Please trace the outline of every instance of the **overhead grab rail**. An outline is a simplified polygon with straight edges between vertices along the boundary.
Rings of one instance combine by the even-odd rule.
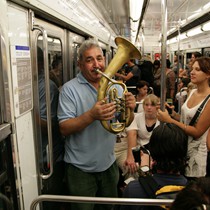
[[[80,203],[84,203],[111,204],[131,205],[138,205],[151,206],[170,205],[173,201],[173,199],[148,199],[128,198],[122,198],[94,197],[74,196],[68,196],[50,195],[41,195],[32,201],[30,208],[30,210],[36,210],[37,205],[42,202],[66,202],[70,203],[71,202]]]
[[[46,101],[51,101],[50,98],[50,90],[49,73],[48,54],[48,37],[47,32],[43,27],[38,25],[34,25],[34,21],[33,19],[34,15],[32,14],[31,13],[32,23],[32,31],[34,30],[38,30],[42,33],[43,39],[43,47],[44,65],[45,83],[45,87]],[[48,137],[49,157],[49,161],[50,169],[49,174],[45,174],[41,173],[40,175],[42,179],[48,179],[53,173],[53,150],[52,135],[52,131],[51,112],[51,108],[50,103],[46,103],[47,117],[47,125]]]

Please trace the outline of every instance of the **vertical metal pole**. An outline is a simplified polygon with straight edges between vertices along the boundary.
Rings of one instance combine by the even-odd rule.
[[[167,0],[161,0],[161,7],[162,23],[161,40],[161,96],[160,100],[161,104],[161,110],[165,111],[165,107],[166,91],[166,85],[165,81],[166,75],[165,73],[166,69],[166,56],[167,50],[166,50],[167,32]]]
[[[179,69],[181,68],[180,63],[180,21],[179,19],[178,26],[178,47],[177,54],[178,58],[177,71],[177,81],[178,83],[179,73]]]
[[[179,81],[179,76],[180,62],[180,26],[178,22],[178,41],[177,45],[178,43],[177,56],[178,60],[177,63],[178,61],[177,65],[177,69],[176,82],[177,86],[175,87],[177,87],[177,91],[176,92],[178,91]],[[180,101],[179,99],[178,108],[178,113],[180,113]]]
[[[141,49],[142,53],[142,56],[144,56],[144,38],[145,40],[144,33],[144,27],[142,27],[142,51]]]

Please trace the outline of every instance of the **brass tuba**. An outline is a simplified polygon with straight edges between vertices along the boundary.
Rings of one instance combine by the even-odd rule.
[[[118,47],[117,51],[114,57],[109,64],[105,71],[103,72],[97,69],[95,70],[99,73],[102,74],[98,91],[98,101],[102,100],[106,97],[108,96],[109,103],[114,101],[116,104],[116,119],[115,119],[108,121],[103,121],[102,119],[101,123],[104,128],[110,132],[114,133],[118,133],[124,130],[124,128],[128,126],[130,122],[130,116],[131,118],[130,109],[125,107],[125,93],[128,92],[126,86],[123,82],[119,82],[111,78],[115,75],[115,74],[129,59],[136,58],[141,59],[141,54],[137,48],[130,42],[124,38],[120,37],[116,37],[115,42]],[[120,97],[118,93],[118,88],[116,88],[117,84],[121,86],[123,90],[123,93]]]

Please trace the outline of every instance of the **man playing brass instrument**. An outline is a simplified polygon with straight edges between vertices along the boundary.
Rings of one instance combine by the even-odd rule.
[[[117,197],[118,169],[115,160],[114,151],[114,147],[116,140],[116,135],[109,132],[101,126],[100,120],[111,120],[115,115],[116,106],[114,102],[106,103],[106,98],[97,102],[97,91],[99,87],[99,82],[101,78],[101,74],[98,74],[94,69],[98,69],[103,72],[105,68],[105,59],[102,50],[96,41],[92,40],[86,40],[81,46],[79,52],[78,64],[80,71],[77,76],[77,77],[66,83],[61,90],[59,100],[58,115],[61,134],[66,137],[65,144],[65,151],[64,160],[66,163],[66,175],[69,192],[70,195],[81,196]],[[112,209],[112,205],[95,205],[91,203],[71,203],[71,209],[74,210]],[[130,93],[126,93],[126,106],[131,109],[132,117],[135,106],[135,97]]]

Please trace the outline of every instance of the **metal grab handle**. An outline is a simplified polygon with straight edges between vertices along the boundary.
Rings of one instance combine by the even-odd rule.
[[[37,30],[41,31],[43,38],[43,46],[44,64],[45,82],[45,84],[46,102],[48,101],[52,101],[50,99],[50,89],[49,74],[48,55],[48,38],[46,30],[41,26],[32,24],[32,30],[38,29]],[[52,135],[52,131],[51,112],[51,108],[50,103],[46,103],[46,108],[47,114],[47,125],[48,137],[49,155],[49,159],[50,169],[49,174],[45,174],[41,173],[40,175],[42,179],[48,179],[53,173],[53,150]]]
[[[75,196],[69,196],[51,195],[41,195],[32,201],[30,208],[30,210],[35,210],[38,204],[44,201],[61,202],[67,202],[84,203],[113,204],[135,205],[155,206],[166,205],[170,205],[173,201],[173,199],[148,199],[128,198],[117,198],[99,197],[95,197]]]

